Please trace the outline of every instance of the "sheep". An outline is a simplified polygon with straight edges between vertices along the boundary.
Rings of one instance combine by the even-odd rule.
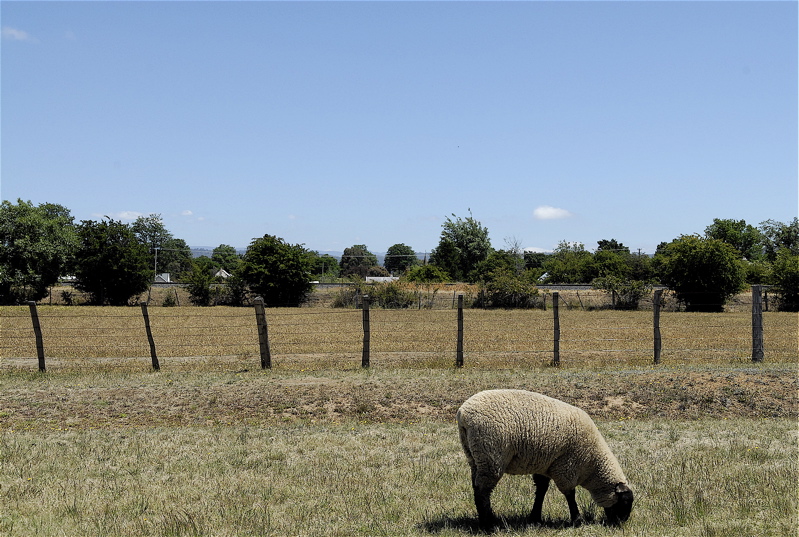
[[[503,474],[532,475],[536,488],[534,504],[527,522],[540,525],[543,500],[551,479],[567,500],[572,525],[578,525],[581,520],[575,497],[575,488],[579,485],[587,489],[596,503],[604,508],[608,525],[618,525],[628,519],[632,508],[633,494],[619,465],[593,421],[583,410],[556,399],[538,393],[521,390],[502,389],[479,392],[465,401],[456,414],[461,442],[471,469],[475,504],[481,529],[491,529],[498,523],[491,506],[490,495]]]

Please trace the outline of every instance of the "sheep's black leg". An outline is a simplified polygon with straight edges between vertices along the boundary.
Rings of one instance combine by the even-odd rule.
[[[499,477],[489,476],[473,471],[473,481],[474,499],[478,514],[479,526],[484,530],[492,530],[497,524],[497,519],[491,506],[490,496],[499,480]]]
[[[578,526],[580,523],[580,515],[578,507],[575,498],[575,490],[573,489],[563,493],[566,498],[568,505],[570,514],[571,524],[574,526]]]
[[[543,500],[550,483],[550,478],[546,476],[538,474],[533,474],[533,480],[536,488],[535,495],[535,499],[532,511],[528,519],[529,522],[533,524],[541,524],[542,521],[541,516]]]

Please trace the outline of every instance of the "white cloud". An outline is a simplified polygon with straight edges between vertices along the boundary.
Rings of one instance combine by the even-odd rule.
[[[565,209],[544,205],[536,208],[533,212],[534,218],[541,220],[564,219],[573,216],[572,213]]]
[[[539,247],[528,247],[524,248],[525,253],[526,252],[535,253],[552,253],[553,250]]]
[[[2,38],[17,41],[35,41],[27,32],[7,26],[3,26],[1,31],[2,33]]]
[[[185,210],[180,213],[182,217],[183,216],[191,216],[193,215],[193,211],[189,210]]]

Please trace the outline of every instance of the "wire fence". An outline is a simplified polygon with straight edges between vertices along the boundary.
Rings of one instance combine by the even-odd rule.
[[[272,367],[294,369],[358,368],[368,353],[368,365],[382,367],[453,367],[459,357],[465,367],[539,367],[557,363],[563,366],[588,367],[596,365],[643,365],[653,363],[655,345],[653,311],[623,311],[570,307],[559,301],[560,311],[461,309],[462,323],[458,321],[458,309],[368,309],[368,325],[363,310],[323,308],[267,308],[265,316]],[[147,314],[152,340],[146,333],[142,309],[129,307],[37,306],[35,315],[40,329],[38,339],[31,307],[0,307],[0,368],[36,368],[37,358],[49,368],[72,367],[146,367],[152,354],[157,352],[160,367],[177,369],[213,367],[257,369],[263,350],[254,308],[150,307]],[[751,361],[753,357],[753,312],[697,313],[662,311],[658,324],[662,363],[699,363],[711,361]],[[799,324],[795,313],[766,312],[762,314],[763,356],[769,362],[797,361]]]

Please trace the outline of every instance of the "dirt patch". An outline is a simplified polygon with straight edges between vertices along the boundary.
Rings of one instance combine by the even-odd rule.
[[[266,425],[286,422],[333,423],[352,421],[405,423],[426,420],[451,422],[459,405],[473,393],[488,388],[511,387],[538,391],[581,407],[598,419],[636,419],[659,418],[686,419],[736,417],[784,418],[797,416],[797,377],[795,368],[746,368],[726,367],[701,370],[557,371],[552,372],[522,371],[489,372],[472,370],[460,372],[427,370],[371,373],[339,371],[313,374],[243,371],[212,374],[142,374],[83,378],[73,375],[25,379],[0,377],[0,429],[104,428],[185,425]]]

